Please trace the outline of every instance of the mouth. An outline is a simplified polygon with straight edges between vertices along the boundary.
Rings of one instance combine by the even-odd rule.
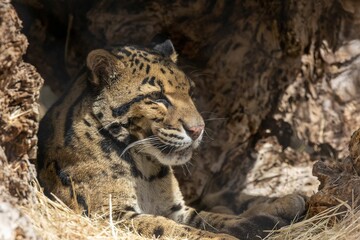
[[[153,147],[152,150],[148,148],[148,154],[150,154],[157,158],[157,160],[161,163],[165,165],[173,166],[177,165],[181,165],[187,162],[191,159],[193,152],[194,147],[192,143],[188,144],[182,143],[178,143],[177,145],[166,143],[165,143],[159,139],[155,140],[157,141],[152,141],[151,143]]]
[[[167,155],[176,154],[184,154],[192,150],[193,149],[192,144],[190,144],[166,142],[160,138],[155,141],[152,142],[152,145],[156,148],[163,154]]]
[[[180,149],[176,149],[172,150],[171,148],[167,150],[163,151],[163,153],[169,155],[173,154],[182,155],[189,153],[191,151],[192,153],[193,148],[190,146],[185,148]]]

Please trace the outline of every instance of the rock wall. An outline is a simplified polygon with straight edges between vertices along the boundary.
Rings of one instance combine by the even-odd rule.
[[[38,125],[38,104],[36,103],[43,80],[32,65],[24,62],[22,58],[27,48],[28,43],[26,37],[21,32],[22,25],[10,1],[2,0],[0,4],[0,113],[0,226],[0,239],[34,239],[35,235],[29,220],[20,213],[17,206],[29,204],[33,199],[33,189],[29,183],[35,177],[34,166],[29,162],[36,158],[36,146],[37,142],[36,133]]]

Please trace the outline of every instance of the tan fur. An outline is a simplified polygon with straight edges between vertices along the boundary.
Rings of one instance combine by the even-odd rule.
[[[208,237],[226,238],[231,239],[230,235],[243,238],[266,235],[263,230],[288,224],[296,215],[304,211],[304,199],[297,195],[265,201],[238,216],[204,212],[198,212],[185,204],[176,179],[170,166],[183,164],[190,160],[194,149],[198,147],[202,138],[204,123],[189,94],[191,81],[175,64],[176,54],[169,40],[153,49],[145,49],[129,46],[113,49],[109,51],[101,49],[90,52],[87,59],[87,69],[73,84],[65,94],[48,112],[41,123],[39,133],[39,153],[37,165],[40,180],[47,192],[53,193],[75,210],[78,206],[89,216],[96,214],[109,214],[109,199],[111,194],[113,214],[115,218],[124,220],[125,224],[147,237],[171,235],[186,236],[192,239]]]

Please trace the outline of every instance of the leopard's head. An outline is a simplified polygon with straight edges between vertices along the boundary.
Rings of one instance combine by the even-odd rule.
[[[92,108],[93,114],[101,124],[110,134],[111,138],[118,143],[127,142],[124,151],[134,151],[151,156],[159,160],[163,165],[177,165],[185,163],[192,157],[193,150],[199,146],[204,132],[204,121],[195,106],[190,94],[193,83],[176,65],[177,55],[171,42],[168,40],[150,49],[128,46],[108,50],[100,49],[91,51],[87,58],[87,66],[91,72],[90,81],[95,93],[95,99]]]

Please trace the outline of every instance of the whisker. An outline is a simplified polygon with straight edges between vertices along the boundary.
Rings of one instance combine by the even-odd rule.
[[[217,114],[215,112],[209,111],[201,111],[200,114]]]
[[[156,139],[156,136],[152,137],[151,135],[150,137],[136,141],[128,145],[123,151],[120,156],[121,158],[125,152],[131,148],[135,146],[143,144],[152,140]]]
[[[144,146],[140,149],[138,149],[138,152],[141,152],[150,147],[154,147],[161,148],[163,148],[159,150],[162,151],[167,147],[169,147],[165,145],[159,141],[154,141],[159,139],[157,137],[153,137],[155,138],[148,139],[149,141],[142,144]]]
[[[190,162],[184,164],[184,165],[189,175],[190,177],[191,175],[191,173],[187,165],[187,164]]]
[[[169,152],[170,154],[174,152],[176,148],[175,146],[170,146],[170,151]]]
[[[204,132],[209,139],[213,141],[215,139],[211,137],[206,128],[205,127]]]
[[[181,165],[182,171],[183,171],[183,175],[187,176],[186,171],[185,173],[184,165]]]
[[[171,146],[163,145],[161,149],[160,148],[160,152],[162,152],[168,148],[169,147]]]
[[[153,146],[152,145],[147,143],[143,144],[141,149],[138,149],[138,153],[140,153],[149,148]]]
[[[229,118],[210,118],[208,119],[204,119],[205,122],[209,121],[222,120],[226,120]]]

